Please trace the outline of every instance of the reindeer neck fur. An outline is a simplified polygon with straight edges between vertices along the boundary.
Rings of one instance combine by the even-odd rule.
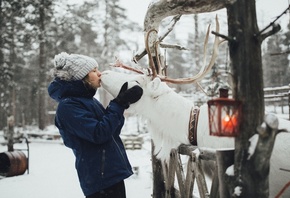
[[[159,155],[157,156],[162,159],[166,159],[169,155],[172,148],[176,148],[181,144],[189,144],[188,135],[188,127],[191,108],[195,105],[192,102],[176,93],[165,83],[161,82],[159,78],[155,78],[153,81],[151,80],[147,82],[145,86],[143,86],[143,95],[141,99],[136,104],[132,104],[130,108],[136,111],[140,115],[147,120],[147,121],[155,147],[155,153]]]

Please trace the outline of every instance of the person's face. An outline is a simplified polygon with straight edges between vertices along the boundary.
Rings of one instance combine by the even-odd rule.
[[[96,89],[100,87],[101,85],[101,79],[100,81],[101,76],[101,72],[96,68],[94,69],[88,73],[89,74],[85,77],[85,81],[93,88]]]

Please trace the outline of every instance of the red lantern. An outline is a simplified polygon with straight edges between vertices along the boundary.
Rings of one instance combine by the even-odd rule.
[[[239,126],[241,118],[241,102],[233,99],[228,98],[228,89],[221,88],[219,91],[220,91],[220,97],[215,99],[209,100],[208,103],[209,127],[210,131],[210,135],[219,136],[223,136],[234,137],[238,135],[239,133]]]

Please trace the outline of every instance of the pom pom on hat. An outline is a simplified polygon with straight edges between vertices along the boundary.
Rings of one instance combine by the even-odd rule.
[[[52,70],[54,77],[55,77],[61,78],[60,79],[69,81],[74,80],[80,80],[84,78],[89,72],[96,68],[98,68],[98,64],[96,60],[90,57],[84,55],[74,54],[67,54],[66,52],[62,52],[54,57],[54,65],[55,67],[53,71]]]

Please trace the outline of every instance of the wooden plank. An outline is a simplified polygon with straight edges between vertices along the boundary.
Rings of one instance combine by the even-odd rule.
[[[172,149],[168,166],[163,164],[163,171],[165,176],[166,192],[166,198],[174,198],[178,197],[185,198],[189,198],[193,197],[193,193],[194,183],[196,181],[198,188],[199,193],[201,198],[208,198],[211,196],[211,198],[219,198],[219,182],[216,173],[212,185],[213,185],[211,189],[211,195],[209,193],[201,163],[201,160],[216,160],[216,150],[212,149],[202,148],[204,149],[199,149],[199,155],[193,152],[197,147],[190,145],[181,145],[178,150]],[[185,154],[189,156],[187,167],[186,176],[183,170],[182,162],[179,153]],[[179,190],[176,189],[174,185],[175,179],[175,174],[178,182]]]
[[[174,155],[175,155],[175,159],[176,173],[178,183],[179,187],[179,190],[182,198],[185,198],[185,186],[184,188],[185,179],[182,163],[179,155],[177,151],[178,150],[175,150]]]
[[[199,148],[196,146],[181,144],[178,148],[178,152],[183,155],[191,156],[193,151],[197,149],[200,151],[199,157],[203,160],[216,160],[216,158],[215,154],[216,150],[215,149],[205,148]]]
[[[210,193],[210,198],[219,198],[219,185],[218,170],[217,163],[215,163],[215,168],[213,177],[212,182]]]
[[[161,160],[157,159],[155,154],[154,153],[155,148],[154,143],[155,142],[151,141],[152,150],[151,148],[152,155],[151,153],[152,158],[152,162],[153,180],[153,193],[152,197],[155,198],[161,198],[165,197],[165,193],[166,191],[164,183],[165,179],[164,180],[164,175],[163,173]]]
[[[204,174],[201,166],[200,159],[196,159],[195,164],[194,163],[195,167],[196,180],[200,196],[200,198],[207,198],[209,197],[209,193],[207,187]]]
[[[193,156],[189,156],[188,162],[187,165],[187,169],[185,182],[184,187],[185,185],[185,197],[192,197],[193,190],[194,186],[195,175],[193,163],[194,163],[192,157]]]
[[[234,164],[234,159],[235,151],[233,150],[220,150],[222,151],[217,151],[217,160],[219,184],[220,186],[219,191],[220,197],[231,197],[230,186],[229,188],[230,183],[226,181],[229,181],[230,177],[225,174],[227,168],[232,165]],[[231,179],[233,179],[232,177]]]
[[[172,149],[170,156],[169,166],[168,171],[168,175],[167,182],[168,180],[168,185],[166,185],[166,197],[171,198],[172,198],[172,195],[174,195],[174,184],[176,168],[176,160],[177,160],[175,155],[173,154],[177,151],[174,149]]]

